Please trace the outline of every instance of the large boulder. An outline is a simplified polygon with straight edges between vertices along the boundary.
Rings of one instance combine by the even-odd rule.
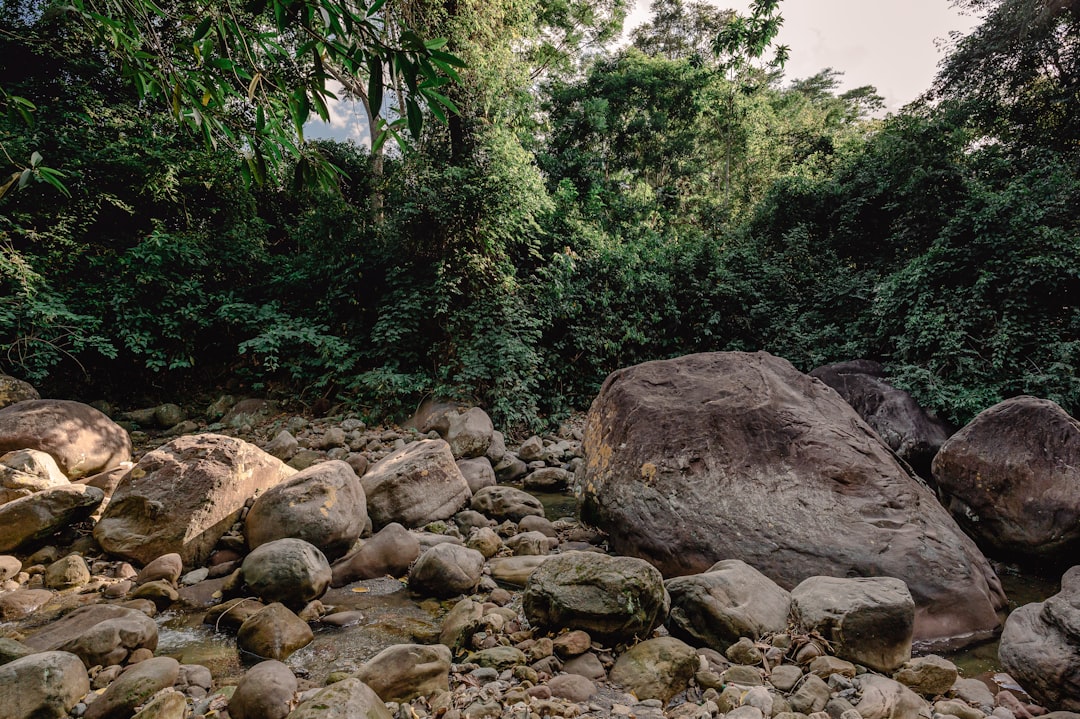
[[[484,456],[492,441],[494,429],[492,421],[482,409],[474,407],[460,413],[453,412],[447,413],[447,428],[443,436],[456,458],[472,458]]]
[[[294,652],[311,643],[314,638],[313,632],[306,622],[281,603],[276,602],[268,605],[244,620],[237,633],[237,645],[240,650],[262,658],[283,661]]]
[[[39,393],[31,384],[8,375],[0,374],[0,408],[2,408],[26,400],[37,400],[41,398]]]
[[[104,493],[96,488],[79,484],[72,484],[53,487],[0,505],[0,552],[12,551],[35,540],[46,538],[69,525],[90,515],[104,499]]]
[[[292,708],[292,702],[298,686],[297,680],[291,669],[285,664],[276,660],[266,660],[249,669],[237,685],[228,705],[230,719],[286,719]]]
[[[444,440],[420,440],[393,452],[373,465],[360,480],[366,495],[368,512],[374,527],[379,529],[392,522],[397,522],[409,528],[416,528],[437,520],[449,519],[472,498],[469,486],[456,464],[449,446]]]
[[[241,567],[243,578],[252,593],[265,602],[280,602],[294,609],[299,609],[309,602],[322,596],[330,585],[332,574],[328,560],[317,547],[301,539],[284,538],[261,545],[246,556]]]
[[[331,560],[343,555],[360,535],[368,521],[365,495],[359,479],[350,465],[343,461],[335,460],[313,465],[265,492],[256,499],[245,520],[245,533],[248,544],[252,549],[271,541],[289,537],[302,539],[317,547]]]
[[[32,654],[0,666],[0,704],[7,719],[60,719],[69,716],[69,712],[90,690],[90,683],[86,668],[77,656],[67,652],[50,651]]]
[[[635,645],[619,657],[611,671],[611,681],[629,691],[640,700],[656,699],[665,704],[675,695],[685,690],[698,668],[699,660],[695,649],[678,639],[669,636],[650,639]]]
[[[1006,599],[988,562],[926,488],[896,458],[878,436],[838,394],[771,354],[730,353],[699,354],[622,369],[608,377],[587,416],[584,444],[586,464],[581,484],[582,517],[606,530],[615,553],[646,558],[668,576],[701,573],[721,559],[739,558],[788,589],[810,576],[894,576],[906,582],[916,603],[915,639],[925,641],[973,641],[993,635]]]
[[[25,639],[24,644],[38,651],[65,651],[77,655],[87,667],[121,664],[137,649],[156,650],[158,638],[157,624],[151,618],[138,610],[114,605],[99,604],[79,608],[52,622]]]
[[[757,639],[763,635],[782,631],[787,627],[790,604],[790,594],[752,567],[739,560],[723,560],[702,574],[673,578],[666,581],[665,586],[671,598],[671,606],[667,625],[673,634],[723,653],[742,637]]]
[[[932,465],[938,487],[954,517],[986,548],[1003,554],[1032,558],[1074,560],[1080,550],[1080,423],[1052,401],[1023,396],[1006,400],[980,413],[975,419],[949,439]]]
[[[409,573],[409,585],[411,590],[426,595],[440,597],[449,597],[474,591],[480,581],[485,562],[484,557],[479,551],[451,543],[440,543],[428,549],[419,556]]]
[[[36,449],[50,454],[67,477],[73,479],[97,473],[131,460],[132,445],[127,432],[97,409],[75,401],[51,400],[25,400],[0,409],[0,452],[22,449]]]
[[[217,542],[239,517],[247,498],[278,484],[295,473],[293,469],[253,445],[238,439],[213,434],[180,437],[145,455],[120,482],[94,531],[94,537],[106,551],[144,564],[163,554],[178,553],[187,567],[203,564]]]
[[[930,478],[931,461],[953,431],[948,424],[925,411],[908,392],[894,387],[886,382],[884,369],[879,363],[867,360],[856,360],[819,367],[808,373],[838,392],[896,454],[910,464],[921,477]]]
[[[115,680],[90,704],[84,715],[85,719],[119,719],[133,716],[137,707],[151,698],[160,690],[172,687],[179,677],[180,665],[176,659],[169,657],[154,657],[135,664],[128,668]]]
[[[406,573],[409,567],[419,556],[421,548],[420,543],[416,535],[397,523],[391,523],[384,527],[366,541],[354,552],[332,564],[332,586],[340,587],[357,580],[372,579],[385,576],[399,577]]]
[[[0,457],[0,504],[20,498],[48,488],[70,484],[67,478],[60,470],[52,456],[38,450],[25,449],[8,452]]]
[[[288,716],[292,719],[392,719],[393,716],[380,698],[372,689],[359,679],[348,678],[331,684],[320,690],[309,699],[301,703]]]
[[[498,521],[510,520],[517,522],[528,516],[544,517],[544,509],[541,501],[529,493],[515,487],[501,486],[489,486],[481,489],[473,496],[470,508]]]
[[[668,612],[670,601],[659,572],[645,561],[631,557],[613,557],[593,552],[572,551],[548,558],[531,573],[526,583],[523,602],[525,614],[531,625],[546,631],[556,631],[562,628],[579,629],[601,639],[619,641],[646,636],[663,621]]]
[[[791,592],[791,613],[797,626],[805,633],[817,633],[829,642],[837,656],[882,672],[892,672],[911,659],[914,606],[910,593],[902,581],[888,577],[865,578],[811,577],[799,584]]]
[[[452,658],[450,649],[442,644],[432,645],[399,644],[388,647],[365,662],[354,675],[373,689],[384,702],[407,702],[417,697],[448,691]]]
[[[1041,603],[1027,604],[1017,609],[1009,616],[1002,633],[999,648],[999,657],[1003,667],[1036,700],[1049,708],[1080,712],[1080,564],[1068,570],[1062,578],[1060,592]]]

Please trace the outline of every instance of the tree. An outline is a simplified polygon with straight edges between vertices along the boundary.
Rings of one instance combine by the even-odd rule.
[[[14,0],[4,0],[5,10],[21,20],[19,28],[6,30],[30,46],[54,43],[57,30],[73,25],[106,54],[133,86],[140,101],[155,105],[203,137],[208,146],[228,148],[247,157],[245,175],[258,182],[265,180],[268,168],[281,167],[287,157],[297,158],[296,170],[302,179],[331,181],[333,167],[319,156],[316,148],[304,142],[303,126],[312,115],[328,120],[328,103],[335,98],[328,85],[332,79],[343,83],[350,92],[365,96],[377,117],[387,77],[402,91],[401,115],[372,129],[378,143],[380,129],[397,136],[405,127],[416,137],[422,129],[425,108],[439,119],[455,109],[442,89],[455,78],[462,61],[442,50],[445,40],[426,40],[406,27],[391,23],[388,0],[256,0],[242,5],[204,0],[74,0],[69,4]],[[34,99],[4,95],[8,109],[31,108]]]
[[[709,64],[714,59],[713,46],[716,38],[734,17],[734,12],[730,10],[723,11],[702,0],[654,0],[650,6],[652,20],[637,27],[632,34],[633,45],[646,54],[664,57],[671,60],[680,59],[690,60],[696,64]]]

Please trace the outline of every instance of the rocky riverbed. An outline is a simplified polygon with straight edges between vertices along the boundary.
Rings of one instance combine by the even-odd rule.
[[[225,398],[190,418],[173,404],[109,416],[83,404],[20,396],[0,416],[0,466],[0,717],[305,719],[311,717],[730,717],[734,719],[902,719],[924,717],[1023,719],[1080,706],[1068,641],[1049,662],[1016,661],[1037,666],[1037,676],[1023,675],[1032,699],[1012,676],[966,677],[940,655],[912,656],[913,639],[936,610],[900,579],[868,571],[772,578],[740,559],[720,559],[682,576],[664,576],[653,561],[613,553],[609,533],[578,521],[573,489],[597,502],[596,470],[622,449],[605,427],[616,411],[597,411],[547,436],[530,437],[509,447],[482,410],[428,406],[406,427],[366,425],[355,416],[305,417],[282,412],[271,402]],[[1007,630],[1026,638],[1073,626],[1080,588],[1069,573],[1058,597],[1020,613],[1026,624]],[[672,463],[654,456],[634,460],[646,494]],[[653,427],[675,445],[678,432],[667,419]]]

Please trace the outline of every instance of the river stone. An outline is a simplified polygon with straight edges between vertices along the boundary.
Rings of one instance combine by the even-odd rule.
[[[203,565],[217,542],[238,518],[248,498],[277,484],[296,473],[290,467],[253,445],[238,439],[212,434],[179,437],[145,455],[122,480],[94,531],[94,537],[106,552],[145,564],[163,554],[178,552],[186,567]]]
[[[123,663],[131,653],[141,648],[153,651],[157,646],[158,632],[156,623],[144,613],[135,609],[114,605],[99,604],[78,608],[27,637],[23,643],[38,651],[66,651],[78,655],[87,667],[98,665],[106,666]]]
[[[84,715],[84,719],[126,719],[134,714],[136,707],[146,701],[161,689],[171,688],[178,678],[180,666],[178,661],[169,657],[155,657],[133,665],[125,670],[116,680],[109,684],[105,691],[92,702]]]
[[[0,622],[12,621],[29,616],[52,600],[56,596],[54,592],[44,589],[24,589],[0,592]]]
[[[868,360],[855,360],[820,367],[811,371],[810,376],[819,379],[836,391],[846,401],[895,453],[909,464],[922,477],[931,478],[931,461],[953,432],[948,424],[925,411],[908,392],[895,388],[886,382],[884,369],[879,363]]]
[[[265,602],[280,602],[296,610],[324,594],[329,586],[332,576],[330,566],[322,552],[316,547],[302,539],[284,538],[262,544],[246,556],[241,566],[244,581],[253,593]]]
[[[482,409],[474,407],[462,412],[450,412],[446,414],[447,425],[445,433],[440,432],[449,445],[454,457],[460,459],[478,458],[484,456],[492,441],[494,429],[491,419]]]
[[[739,560],[724,560],[714,565],[705,573],[669,579],[664,584],[671,597],[671,607],[667,622],[670,631],[700,646],[706,646],[722,653],[742,637],[756,639],[765,634],[784,631],[787,626],[790,601],[790,594],[752,567]]]
[[[332,586],[340,587],[357,580],[370,579],[386,576],[399,577],[405,574],[410,566],[420,554],[420,543],[415,534],[404,528],[401,524],[395,522],[387,525],[362,544],[358,550],[334,563],[332,567]]]
[[[505,545],[517,556],[534,556],[550,554],[558,544],[558,539],[546,535],[540,532],[527,532],[523,531],[506,540]]]
[[[934,477],[947,506],[960,523],[987,549],[1001,554],[1038,559],[1074,561],[1080,550],[1080,422],[1068,415],[1060,406],[1049,400],[1023,396],[1008,399],[980,413],[946,443],[933,464]]]
[[[408,528],[417,528],[438,520],[448,519],[468,502],[471,495],[468,484],[458,468],[448,444],[442,440],[420,440],[393,452],[371,466],[361,481],[367,500],[367,506],[374,528],[380,529],[390,523],[397,522]]]
[[[544,516],[544,510],[540,500],[525,491],[511,487],[503,486],[493,486],[482,489],[473,496],[471,504],[472,509],[498,521],[510,520],[516,522],[529,515]]]
[[[896,673],[893,678],[911,689],[920,695],[932,697],[945,694],[954,684],[958,676],[958,669],[953,663],[937,655],[929,655],[921,657],[916,657],[906,662]]]
[[[366,683],[354,678],[348,678],[332,684],[319,691],[311,698],[297,706],[289,716],[289,719],[394,719],[392,715],[378,695]]]
[[[553,555],[523,555],[517,556],[495,558],[488,561],[492,577],[495,581],[515,587],[525,587],[532,573]]]
[[[52,456],[42,451],[31,449],[24,449],[7,452],[0,457],[0,504],[33,494],[35,492],[57,486],[68,485],[69,481],[60,469]]]
[[[646,636],[662,622],[667,615],[670,601],[659,572],[645,561],[630,557],[613,557],[597,553],[573,551],[550,557],[529,576],[523,596],[524,612],[531,625],[546,631],[557,631],[563,628],[584,630],[594,637],[615,642]]]
[[[484,565],[484,557],[480,552],[463,546],[451,543],[441,543],[432,547],[421,554],[410,571],[408,583],[411,590],[421,594],[438,597],[449,597],[474,591],[480,580]]]
[[[62,590],[80,586],[90,581],[91,577],[90,570],[83,556],[76,554],[70,554],[58,560],[47,567],[44,576],[44,586],[49,589]]]
[[[561,674],[551,678],[547,684],[553,696],[566,699],[572,702],[581,703],[587,702],[597,691],[596,685],[586,677],[575,674]]]
[[[253,549],[274,540],[290,537],[302,539],[317,547],[331,560],[343,555],[360,535],[368,521],[366,499],[359,479],[351,466],[340,460],[333,460],[311,466],[277,485],[268,489],[255,500],[245,520],[245,534],[249,546]]]
[[[555,493],[564,491],[572,480],[572,474],[566,470],[558,467],[546,467],[533,471],[524,477],[523,486],[525,490],[538,492]]]
[[[673,696],[686,689],[700,662],[694,648],[674,637],[659,637],[636,644],[620,656],[611,671],[610,680],[630,691],[640,700],[657,699],[666,704]]]
[[[36,652],[21,642],[16,640],[4,637],[0,637],[0,665],[6,664]]]
[[[448,647],[455,653],[468,647],[472,636],[477,632],[483,630],[485,626],[483,605],[469,598],[464,598],[455,604],[443,620],[438,641]]]
[[[174,689],[164,689],[155,694],[131,719],[188,719],[189,715],[188,699],[184,693]]]
[[[46,489],[0,505],[0,553],[15,550],[35,540],[43,539],[88,516],[104,499],[104,493],[98,489],[79,484],[70,484]]]
[[[494,469],[486,456],[467,459],[459,459],[456,463],[474,496],[482,488],[496,485],[496,479]]]
[[[275,660],[269,660],[259,663],[247,671],[238,684],[229,702],[228,707],[230,719],[286,719],[292,708],[292,701],[298,686],[297,680],[290,668],[282,662]]]
[[[516,480],[525,475],[528,471],[528,467],[525,462],[519,459],[516,455],[511,452],[506,452],[501,460],[497,461],[493,466],[494,471],[498,482],[511,482]]]
[[[906,582],[916,603],[915,638],[922,641],[976,641],[994,634],[1005,598],[993,569],[926,487],[907,471],[872,429],[833,390],[794,369],[789,362],[765,353],[719,352],[645,363],[609,375],[586,418],[581,506],[582,519],[607,531],[613,552],[646,558],[669,577],[703,572],[720,559],[740,558],[788,590],[809,576],[893,576]]]
[[[134,584],[139,585],[159,580],[164,580],[173,585],[177,583],[183,570],[183,564],[181,556],[176,553],[170,553],[159,556],[148,563],[137,575]]]
[[[0,555],[0,583],[17,576],[22,570],[22,563],[17,557],[10,555]]]
[[[13,404],[27,400],[37,400],[41,399],[39,392],[29,383],[4,374],[0,374],[0,408],[6,407]]]
[[[266,606],[243,622],[237,634],[237,645],[241,650],[266,659],[283,660],[297,650],[309,644],[314,637],[311,627],[283,604],[275,602]]]
[[[904,583],[897,579],[887,577],[848,579],[833,577],[811,577],[799,584],[791,593],[791,614],[798,627],[805,632],[817,632],[831,643],[836,656],[865,665],[872,669],[883,672],[892,672],[911,658],[912,634],[915,610],[914,603]]]
[[[6,719],[61,719],[68,716],[69,711],[90,691],[90,683],[86,668],[78,657],[70,653],[61,651],[48,651],[29,655],[0,666],[0,706]]]
[[[529,660],[521,650],[511,646],[496,646],[469,654],[468,661],[481,667],[490,668],[500,671],[507,669],[511,669],[516,666],[527,664]]]
[[[286,462],[294,456],[299,449],[299,444],[297,439],[286,429],[282,429],[272,440],[263,447],[264,451],[281,460]]]
[[[385,702],[407,702],[418,697],[431,695],[449,690],[449,675],[452,659],[450,649],[442,644],[429,645],[399,644],[386,648],[360,666],[354,676],[368,685]]]
[[[1080,564],[1068,570],[1062,578],[1060,592],[1043,602],[1024,605],[1011,613],[1006,622],[999,645],[999,658],[1004,669],[1039,703],[1050,708],[1080,712]]]
[[[90,406],[75,401],[47,399],[22,401],[0,409],[0,452],[23,449],[36,449],[47,453],[53,457],[60,469],[70,480],[97,473],[131,460],[132,445],[127,432],[104,414]]]
[[[865,673],[853,680],[860,691],[860,699],[854,706],[863,719],[918,719],[930,716],[932,712],[927,702],[901,683],[886,677]]]
[[[258,398],[246,398],[237,402],[222,416],[220,421],[227,426],[236,429],[252,428],[266,421],[281,412],[276,402]]]

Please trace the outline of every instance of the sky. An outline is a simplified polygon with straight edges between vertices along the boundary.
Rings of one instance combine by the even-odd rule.
[[[791,56],[785,67],[785,76],[790,79],[807,78],[828,67],[843,72],[841,90],[873,84],[885,99],[888,110],[895,111],[915,99],[930,86],[942,55],[935,43],[947,39],[951,31],[969,32],[977,23],[977,18],[960,14],[948,0],[785,0],[778,6],[784,22],[777,42],[791,47]],[[637,5],[627,22],[628,29],[647,20],[650,0],[637,0]],[[747,14],[750,8],[750,0],[708,0],[719,6]]]
[[[864,85],[874,85],[885,99],[887,111],[896,111],[929,88],[942,55],[939,43],[947,39],[951,31],[969,32],[977,23],[977,18],[963,15],[951,5],[950,0],[785,0],[779,4],[784,23],[777,42],[791,47],[791,56],[784,70],[788,79],[807,78],[828,67],[842,72],[840,91]],[[352,138],[366,143],[367,135],[362,108],[345,103],[335,103],[330,106],[331,123],[313,122],[305,130],[307,137]],[[637,4],[626,24],[627,31],[648,20],[650,0],[636,0]],[[718,6],[748,13],[750,4],[749,0],[709,0]]]

